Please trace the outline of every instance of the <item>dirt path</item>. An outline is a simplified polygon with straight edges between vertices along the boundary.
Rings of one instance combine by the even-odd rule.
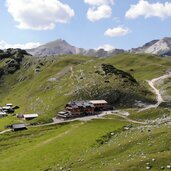
[[[120,117],[131,123],[143,124],[147,124],[144,122],[142,122],[130,119],[127,117],[129,114],[128,112],[119,110],[115,110],[111,111],[106,111],[96,115],[81,117],[75,118],[73,119],[69,119],[65,120],[66,119],[53,118],[53,122],[51,123],[38,125],[32,126],[28,126],[28,128],[34,128],[38,127],[49,126],[63,123],[67,123],[77,121],[85,122],[90,121],[94,119],[107,119],[103,116],[110,115],[118,116]],[[1,132],[0,131],[0,135],[10,131],[11,130],[6,130]],[[61,135],[66,134],[69,132],[64,132],[66,133],[62,133]]]
[[[126,116],[118,114],[113,114],[116,116],[118,116],[122,118],[131,123],[141,124],[146,125],[147,123],[146,122],[142,122],[130,119]],[[109,119],[110,119],[110,118],[109,117]]]
[[[145,108],[138,110],[141,111],[147,110],[153,108],[157,108],[163,101],[164,103],[164,101],[161,94],[159,89],[157,89],[155,85],[157,84],[155,83],[160,84],[164,79],[169,78],[171,77],[171,72],[168,73],[160,77],[156,78],[155,78],[149,81],[149,80],[147,81],[149,85],[152,89],[155,94],[156,94],[156,98],[157,102],[156,104],[147,106]]]
[[[6,133],[6,132],[10,132],[12,130],[9,129],[7,130],[2,131],[1,130],[0,135]]]
[[[71,73],[70,78],[72,78],[74,74],[73,71],[73,67],[71,65],[70,70]]]
[[[105,116],[108,115],[120,116],[118,117],[120,117],[128,121],[128,122],[140,124],[147,124],[144,122],[142,122],[134,120],[128,118],[127,116],[129,116],[129,112],[118,110],[115,110],[111,111],[106,111],[96,115],[82,117],[78,118],[65,120],[61,119],[54,118],[54,124],[63,123],[77,121],[82,121],[84,122],[89,121],[95,119],[107,119],[103,117]]]

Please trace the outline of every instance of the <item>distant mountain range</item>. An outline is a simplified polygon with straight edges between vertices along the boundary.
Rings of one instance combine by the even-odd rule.
[[[110,51],[107,51],[103,49],[99,49],[97,50],[93,49],[89,49],[87,50],[82,48],[78,48],[71,45],[67,42],[65,40],[59,39],[58,40],[50,42],[46,44],[40,46],[36,48],[27,50],[27,52],[34,56],[47,56],[56,55],[73,54],[78,54],[86,56],[104,57],[113,56],[119,53],[121,53],[125,52],[124,50],[120,49],[114,49]]]
[[[43,56],[59,55],[70,54],[78,54],[86,56],[105,57],[114,56],[114,55],[126,52],[135,53],[146,53],[159,55],[164,56],[171,56],[171,38],[167,37],[159,40],[153,40],[147,43],[141,47],[136,48],[132,48],[132,49],[127,51],[122,49],[115,49],[108,51],[101,49],[96,50],[94,49],[88,49],[88,50],[81,48],[75,47],[71,45],[67,42],[65,40],[59,39],[40,46],[36,48],[27,50],[27,52],[34,56],[40,57]]]

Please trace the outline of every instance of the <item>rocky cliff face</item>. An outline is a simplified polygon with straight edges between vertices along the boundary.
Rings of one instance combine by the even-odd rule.
[[[147,43],[141,47],[137,48],[131,49],[131,52],[136,53],[146,53],[159,55],[164,56],[171,56],[171,38],[165,37],[167,38],[165,38],[158,40],[154,40]]]
[[[72,46],[65,41],[65,40],[60,39],[55,41],[54,41],[38,47],[39,48],[31,49],[27,50],[27,52],[34,56],[39,56],[37,57],[46,56],[56,55],[71,54],[76,54],[77,52],[77,48],[73,46]]]

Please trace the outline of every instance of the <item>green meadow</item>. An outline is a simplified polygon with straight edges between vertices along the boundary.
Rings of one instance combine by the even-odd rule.
[[[26,171],[35,170],[33,171],[58,170],[87,170],[88,167],[91,170],[131,170],[146,170],[146,163],[151,163],[153,170],[159,171],[162,166],[165,167],[170,164],[171,151],[170,139],[171,135],[170,126],[164,126],[142,127],[134,124],[130,130],[124,130],[123,127],[132,124],[125,121],[112,120],[105,119],[103,120],[95,120],[87,122],[76,122],[54,126],[31,128],[25,131],[19,132],[11,132],[1,135],[0,146],[0,170],[7,171],[11,170],[16,171],[20,170]],[[150,127],[151,131],[149,133],[148,131]]]
[[[15,123],[19,123],[23,122],[33,125],[28,130],[17,132],[10,131],[0,135],[0,171],[56,171],[60,170],[69,171],[84,171],[88,170],[97,171],[145,171],[149,165],[151,170],[157,171],[161,170],[168,170],[167,166],[171,164],[171,128],[168,124],[154,125],[134,124],[123,117],[112,115],[105,116],[105,118],[83,122],[79,121],[48,126],[39,126],[39,124],[50,123],[53,117],[56,117],[58,112],[64,108],[65,104],[71,100],[76,99],[104,98],[109,100],[116,109],[127,111],[131,114],[127,118],[142,122],[147,121],[151,121],[171,115],[171,109],[162,105],[158,108],[140,112],[134,104],[135,100],[150,104],[156,102],[155,96],[146,81],[164,75],[171,65],[171,58],[162,58],[154,55],[136,54],[129,54],[125,53],[109,58],[101,58],[85,57],[77,55],[65,55],[58,57],[54,56],[47,58],[34,58],[29,56],[25,56],[22,62],[19,70],[12,74],[5,75],[1,78],[0,91],[0,106],[10,102],[20,107],[15,113],[4,118],[0,118],[0,131],[5,130],[5,126]],[[113,75],[111,76],[105,76],[102,71],[101,64],[108,64],[112,65],[118,69],[129,73],[137,80],[138,84],[134,84],[125,78]],[[16,118],[15,114],[21,113],[38,113],[40,118],[26,122]],[[157,87],[162,89],[162,94],[169,96],[169,92],[170,78]],[[162,84],[166,85],[164,90]],[[130,128],[125,130],[125,126]],[[4,64],[0,63],[2,68]]]
[[[21,64],[20,69],[13,74],[5,75],[2,80],[0,88],[0,95],[1,97],[0,106],[10,102],[20,107],[15,113],[36,113],[40,114],[39,119],[33,121],[33,124],[40,123],[47,123],[52,121],[52,117],[56,116],[58,111],[62,110],[67,102],[73,99],[77,99],[104,98],[111,102],[114,106],[124,108],[133,107],[134,101],[139,100],[146,102],[153,103],[155,102],[155,96],[150,90],[146,80],[161,76],[161,75],[165,74],[166,70],[171,66],[171,62],[170,58],[161,58],[153,55],[135,54],[121,54],[114,57],[106,58],[101,58],[85,57],[77,55],[66,55],[58,57],[38,58],[34,58],[26,55]],[[102,76],[95,73],[97,71],[101,71],[101,66],[103,63],[112,65],[119,69],[129,73],[138,81],[139,85],[135,86],[121,78],[115,77]],[[110,96],[104,96],[107,90]],[[106,80],[111,83],[105,83]],[[89,96],[87,92],[91,93]],[[84,79],[81,79],[82,75]],[[95,94],[95,96],[90,95]]]

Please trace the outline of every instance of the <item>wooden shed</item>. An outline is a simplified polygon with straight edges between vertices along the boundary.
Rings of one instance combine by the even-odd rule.
[[[0,118],[7,116],[7,113],[2,111],[0,113]]]
[[[34,119],[38,117],[38,114],[23,114],[23,118],[26,120],[30,120]]]
[[[25,124],[19,123],[21,124],[15,124],[11,125],[11,130],[13,131],[17,131],[26,130],[27,128]]]

